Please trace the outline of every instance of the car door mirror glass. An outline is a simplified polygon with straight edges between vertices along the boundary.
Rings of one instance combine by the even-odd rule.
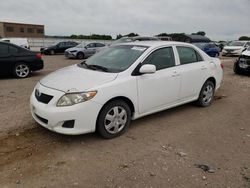
[[[148,64],[144,64],[146,65],[142,65],[142,66],[139,70],[140,73],[143,74],[152,74],[156,72],[156,66],[154,65]]]

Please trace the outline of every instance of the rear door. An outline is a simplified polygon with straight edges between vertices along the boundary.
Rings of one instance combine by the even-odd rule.
[[[0,74],[2,74],[3,75],[12,73],[12,69],[14,62],[14,58],[9,52],[9,45],[4,43],[0,43]]]
[[[194,48],[185,46],[178,46],[176,47],[178,52],[180,64],[181,78],[181,83],[180,100],[187,100],[194,99],[199,93],[203,85],[208,77],[208,73],[209,63],[203,60],[202,56]]]

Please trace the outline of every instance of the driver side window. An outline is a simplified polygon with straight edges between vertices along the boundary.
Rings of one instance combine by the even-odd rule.
[[[156,66],[156,70],[159,70],[175,66],[175,60],[174,53],[172,47],[167,47],[165,48],[159,49],[151,53],[144,62],[143,64],[151,64]]]

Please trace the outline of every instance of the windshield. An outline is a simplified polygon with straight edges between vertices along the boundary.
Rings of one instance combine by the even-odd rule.
[[[201,49],[204,49],[207,45],[209,43],[193,43],[194,45]]]
[[[245,42],[235,41],[231,42],[227,45],[230,46],[244,46]]]
[[[145,51],[148,47],[144,46],[130,45],[120,45],[118,46],[110,47],[106,49],[101,51],[85,61],[78,65],[81,67],[104,71],[107,72],[121,72],[125,70],[135,62]]]
[[[76,48],[84,48],[85,46],[86,45],[82,43],[78,45],[77,44]]]

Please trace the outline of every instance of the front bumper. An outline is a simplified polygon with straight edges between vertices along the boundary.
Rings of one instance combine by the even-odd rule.
[[[66,50],[64,54],[66,58],[76,58],[76,53],[72,53],[67,51]]]
[[[240,56],[242,52],[241,50],[237,50],[231,51],[223,50],[222,53],[223,56],[227,56],[225,55],[232,56]]]
[[[64,92],[48,88],[39,84],[38,84],[34,90],[30,98],[30,103],[31,113],[34,120],[44,127],[52,131],[63,134],[72,135],[76,135],[93,132],[95,131],[98,114],[101,109],[102,105],[90,100],[82,103],[71,106],[65,107],[57,107],[56,105],[59,98],[65,94]],[[48,104],[43,103],[38,101],[35,95],[35,89],[39,89],[40,93],[48,95],[53,96],[53,97]],[[63,127],[64,123],[70,121],[74,121],[74,126],[71,128],[67,128]]]

